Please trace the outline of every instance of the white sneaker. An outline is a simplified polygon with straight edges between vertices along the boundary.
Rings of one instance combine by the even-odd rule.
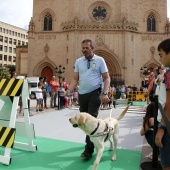
[[[153,159],[153,155],[149,155],[148,158],[152,160]],[[160,162],[160,157],[158,157],[158,161]]]
[[[159,156],[158,159],[159,163],[161,160]]]
[[[153,155],[152,151],[151,153],[150,153],[146,156],[144,157],[148,157],[148,158],[152,156],[150,155]]]
[[[151,154],[147,157],[152,160],[153,159],[153,155]]]

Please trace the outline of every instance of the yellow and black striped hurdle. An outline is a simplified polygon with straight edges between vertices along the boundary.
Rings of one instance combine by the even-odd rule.
[[[3,146],[9,148],[13,148],[14,141],[16,129],[15,128],[5,127],[0,126],[0,146]]]
[[[4,154],[5,155],[0,155],[0,162],[4,164],[8,165],[11,163],[11,159],[10,155],[11,153],[11,149],[16,146],[17,147],[21,147],[30,151],[35,151],[37,150],[37,146],[33,144],[33,139],[35,138],[35,134],[33,124],[30,123],[27,100],[29,96],[28,88],[28,84],[27,80],[23,79],[15,79],[11,78],[13,79],[0,79],[0,104],[1,102],[0,111],[0,147],[5,147]],[[17,111],[18,107],[19,97],[23,98],[22,99],[22,103],[24,111],[24,116],[25,122],[16,122]],[[15,141],[15,135],[27,138],[27,142],[26,143],[22,142],[19,142]],[[6,116],[6,119],[1,118]]]
[[[22,91],[22,87],[23,85],[24,79],[1,79],[0,82],[0,96],[20,96]]]

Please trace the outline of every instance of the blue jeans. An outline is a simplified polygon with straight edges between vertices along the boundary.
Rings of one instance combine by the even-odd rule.
[[[60,109],[64,108],[65,98],[65,96],[60,96]]]

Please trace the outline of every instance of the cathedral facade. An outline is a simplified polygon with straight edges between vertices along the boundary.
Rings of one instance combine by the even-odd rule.
[[[49,0],[33,0],[33,15],[29,23],[28,38],[28,49],[22,48],[18,49],[17,53],[16,70],[18,74],[29,76],[45,76],[51,79],[52,75],[58,75],[55,68],[60,65],[65,68],[65,72],[61,75],[69,82],[73,76],[74,68],[74,63],[76,59],[82,56],[81,47],[82,40],[87,39],[91,39],[94,43],[95,49],[94,53],[104,58],[108,67],[110,76],[113,82],[122,83],[129,85],[137,84],[135,85],[139,87],[142,79],[141,70],[145,67],[152,69],[160,65],[157,49],[158,44],[163,40],[169,37],[169,22],[167,19],[167,0],[102,0],[98,1],[94,0]]]

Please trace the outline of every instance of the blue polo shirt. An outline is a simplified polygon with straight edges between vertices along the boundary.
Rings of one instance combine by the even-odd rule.
[[[102,74],[108,72],[108,70],[104,59],[101,57],[94,54],[92,59],[88,61],[84,56],[76,60],[75,65],[75,67],[74,72],[78,72],[79,74],[79,94],[84,94],[89,93],[101,87],[102,83]]]

